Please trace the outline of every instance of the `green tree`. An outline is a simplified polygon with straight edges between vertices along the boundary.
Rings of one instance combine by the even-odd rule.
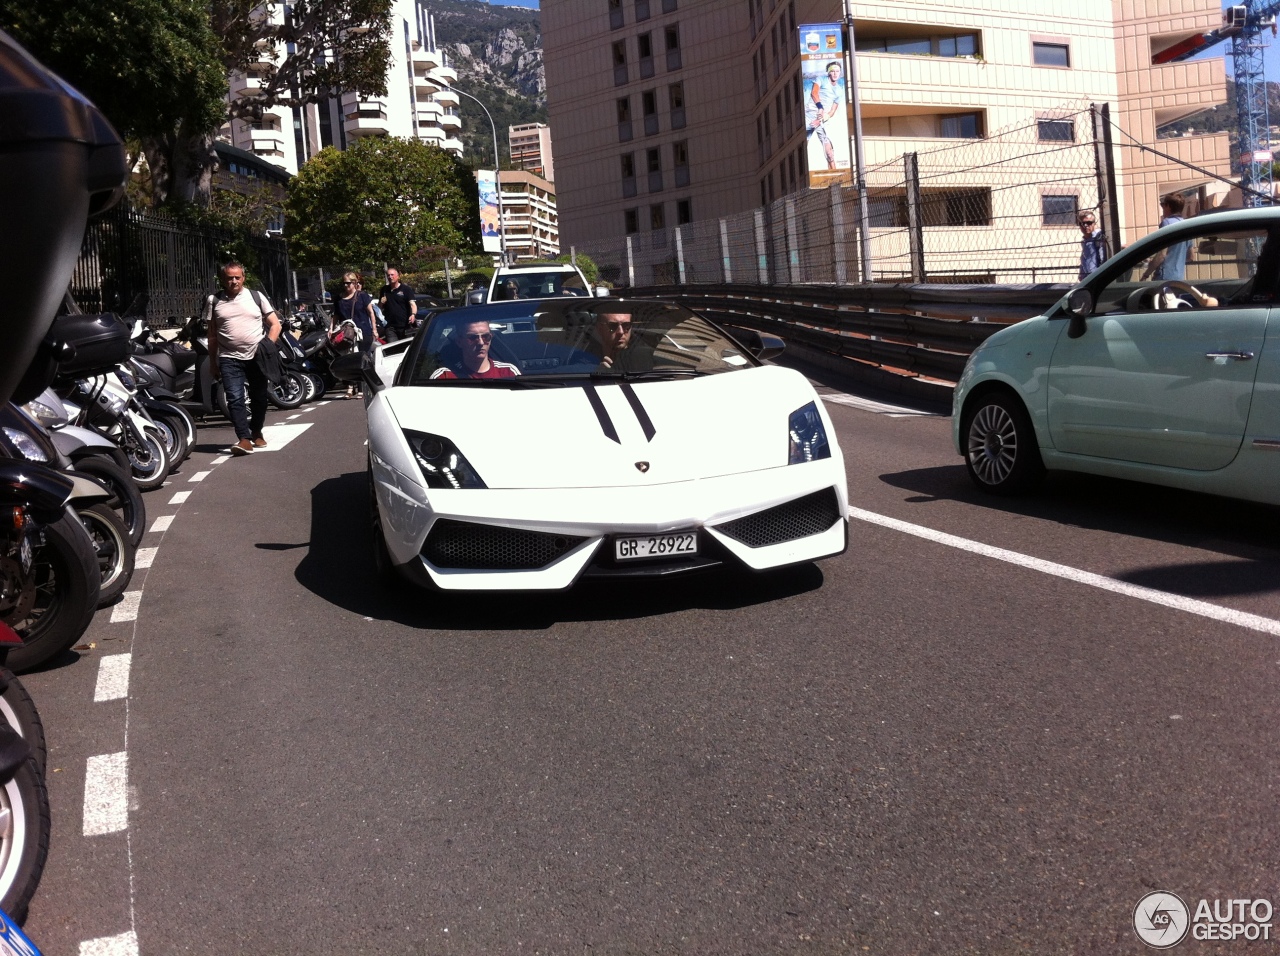
[[[405,263],[425,246],[441,246],[467,253],[479,248],[478,189],[470,171],[451,154],[435,146],[415,141],[390,138],[365,138],[343,152],[328,147],[303,166],[292,184],[286,207],[286,234],[290,240],[291,257],[302,266],[338,267],[367,262]]]
[[[385,94],[392,0],[225,0],[0,0],[0,25],[95,102],[126,137],[136,138],[149,167],[152,204],[192,202],[204,206],[210,201],[210,175],[216,160],[212,146],[215,132],[226,120],[255,121],[268,106],[294,107],[327,100],[337,88],[372,96]],[[228,98],[227,72],[251,70],[260,77],[257,90]]]

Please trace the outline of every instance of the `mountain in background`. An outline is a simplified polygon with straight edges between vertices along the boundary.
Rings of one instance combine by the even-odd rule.
[[[459,76],[458,88],[480,100],[489,111],[496,127],[501,165],[510,167],[508,126],[547,120],[539,10],[520,7],[491,5],[481,0],[431,0],[429,7],[435,22],[437,44],[444,50]],[[464,124],[460,136],[464,146],[464,159],[475,167],[486,168],[493,166],[493,144],[488,121],[478,105],[462,96],[459,109]]]
[[[1239,159],[1236,144],[1238,136],[1238,114],[1235,99],[1235,82],[1229,78],[1226,82],[1227,102],[1220,106],[1191,115],[1175,122],[1159,128],[1157,137],[1161,139],[1185,135],[1227,132],[1231,143],[1233,172],[1239,172]],[[1280,83],[1266,82],[1269,117],[1273,128],[1280,122]]]

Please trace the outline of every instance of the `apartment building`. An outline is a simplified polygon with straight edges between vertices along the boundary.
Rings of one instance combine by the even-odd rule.
[[[552,258],[560,254],[560,245],[557,203],[554,185],[546,179],[532,172],[521,170],[504,170],[499,172],[500,200],[505,229],[508,257],[512,260]]]
[[[219,138],[294,173],[305,162],[328,145],[342,149],[364,136],[391,136],[433,143],[460,156],[464,148],[458,136],[462,124],[458,111],[459,96],[450,89],[458,76],[437,44],[432,16],[424,0],[394,0],[386,96],[368,97],[340,91],[326,101],[300,108],[275,107],[264,110],[260,120],[234,119],[224,126]],[[264,62],[230,77],[230,95],[237,98],[251,94],[261,86],[261,68],[270,65]],[[277,6],[269,14],[277,18],[285,16],[284,6]]]
[[[1159,195],[1181,189],[1211,205],[1226,188],[1176,162],[1132,147],[1137,141],[1222,176],[1230,175],[1226,134],[1157,139],[1157,127],[1226,100],[1222,58],[1154,66],[1155,53],[1222,22],[1218,0],[1078,0],[1067,8],[1009,0],[892,3],[860,0],[854,7],[853,35],[867,168],[896,174],[909,152],[945,164],[945,147],[969,145],[988,165],[948,179],[939,171],[930,186],[945,200],[925,239],[936,249],[989,231],[994,247],[1010,247],[1009,222],[996,222],[989,212],[992,194],[1017,207],[1030,244],[1052,235],[1073,242],[1074,208],[1097,203],[1097,189],[1056,183],[1051,161],[1010,167],[1029,148],[1050,157],[1059,144],[1093,144],[1088,104],[1108,104],[1116,131],[1115,160],[1122,235],[1126,243],[1157,226]],[[565,242],[588,246],[668,228],[746,212],[833,182],[852,182],[849,164],[825,177],[810,174],[829,165],[814,137],[806,137],[800,27],[844,20],[837,0],[564,0],[542,10],[549,115],[560,155],[559,201]],[[871,226],[888,226],[895,214],[883,206]],[[1001,132],[1025,130],[1022,141]]]
[[[521,169],[532,172],[551,182],[554,182],[554,163],[552,153],[551,135],[549,126],[541,123],[531,123],[508,127],[510,157],[513,165]]]

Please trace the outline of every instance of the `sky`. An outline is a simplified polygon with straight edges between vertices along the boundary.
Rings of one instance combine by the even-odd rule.
[[[499,0],[489,0],[490,5],[503,6],[514,6],[539,9],[539,0]]]

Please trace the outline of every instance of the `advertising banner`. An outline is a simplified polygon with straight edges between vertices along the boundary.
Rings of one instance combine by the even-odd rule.
[[[497,177],[496,171],[478,170],[477,177],[479,192],[479,211],[483,251],[497,253],[501,251],[500,228],[500,212]]]
[[[798,28],[801,54],[801,82],[806,131],[807,157],[810,187],[823,187],[838,179],[847,179],[851,166],[842,27],[839,23],[804,24]]]

